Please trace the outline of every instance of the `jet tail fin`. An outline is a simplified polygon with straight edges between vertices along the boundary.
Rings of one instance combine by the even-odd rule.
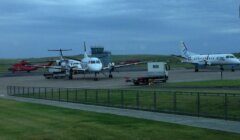
[[[86,43],[84,41],[84,58],[88,58],[87,50],[86,47]]]
[[[180,48],[181,54],[182,57],[187,58],[191,57],[191,56],[195,54],[189,51],[188,50],[188,49],[183,41],[182,40]]]

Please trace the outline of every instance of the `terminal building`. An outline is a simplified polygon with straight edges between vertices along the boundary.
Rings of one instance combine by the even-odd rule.
[[[91,48],[91,53],[93,57],[95,57],[99,58],[102,62],[104,66],[108,66],[109,63],[111,63],[111,53],[110,51],[106,51],[105,52],[104,47],[94,46],[92,47]]]

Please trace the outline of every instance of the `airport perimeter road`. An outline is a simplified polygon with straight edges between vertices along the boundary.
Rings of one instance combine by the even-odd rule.
[[[95,112],[100,113],[113,114],[121,116],[125,116],[150,120],[165,122],[177,124],[190,126],[195,127],[204,128],[222,131],[236,133],[240,133],[240,122],[228,121],[215,119],[211,119],[199,117],[184,116],[180,115],[167,114],[151,112],[141,111],[137,110],[121,109],[117,108],[105,107],[91,105],[87,105],[71,103],[54,101],[45,100],[37,99],[33,99],[17,97],[12,97],[6,96],[5,99],[11,99],[16,101],[34,103],[46,105],[54,106],[72,109],[76,109],[86,111]]]

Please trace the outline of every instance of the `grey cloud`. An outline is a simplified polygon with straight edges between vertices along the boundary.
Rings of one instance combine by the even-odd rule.
[[[238,51],[235,46],[240,43],[238,36],[239,19],[238,19],[236,2],[223,0],[204,0],[200,1],[186,0],[158,0],[160,1],[152,0],[73,0],[69,1],[63,0],[0,0],[0,41],[1,45],[0,49],[0,57],[14,57],[14,51],[12,56],[11,54],[1,53],[8,50],[16,50],[16,48],[22,48],[23,52],[21,57],[38,56],[50,55],[45,50],[50,48],[69,47],[81,51],[81,42],[86,41],[91,45],[99,44],[107,47],[107,49],[111,50],[115,53],[161,53],[165,54],[178,53],[177,49],[179,40],[184,40],[190,44],[192,49],[203,53],[208,51],[207,46],[214,50],[222,52],[228,51],[229,52]],[[232,42],[232,48],[227,47]],[[138,48],[142,48],[140,51]]]

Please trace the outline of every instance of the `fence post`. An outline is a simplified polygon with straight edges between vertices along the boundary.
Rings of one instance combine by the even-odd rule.
[[[61,89],[59,87],[58,92],[58,100],[61,101]]]
[[[110,107],[110,89],[108,89],[107,96],[107,102]]]
[[[155,112],[157,109],[157,99],[156,95],[157,97],[156,92],[155,90],[153,93],[153,102]]]
[[[7,95],[9,95],[9,86],[7,86]]]
[[[51,92],[51,98],[53,101],[53,95],[54,89],[52,87]]]
[[[39,93],[38,97],[40,100],[40,95],[41,89],[39,86],[39,90],[38,93]]]
[[[98,89],[96,89],[95,94],[96,98],[95,96],[96,100],[95,103],[98,104]]]
[[[137,109],[139,109],[139,91],[137,91],[136,96],[136,101]]]
[[[224,112],[225,120],[229,119],[228,118],[228,100],[227,93],[225,93],[224,98]]]
[[[23,92],[23,96],[25,96],[25,87],[23,87],[23,91],[21,92]]]
[[[19,93],[21,97],[20,91],[20,87],[18,87],[18,95]]]
[[[30,97],[30,88],[28,86],[27,91],[28,97]]]
[[[200,115],[200,93],[198,91],[197,96],[197,114],[199,118]]]
[[[47,88],[45,86],[44,92],[45,96],[44,94],[46,100],[47,98]]]
[[[69,96],[69,89],[67,87],[67,103],[69,99],[68,100]]]
[[[9,86],[9,95],[12,95],[12,86]]]
[[[85,95],[84,93],[85,97],[85,102],[87,102],[87,96],[88,92],[86,88],[85,91]]]
[[[124,92],[125,91],[121,90],[121,105],[123,109],[124,107]]]
[[[7,95],[9,95],[9,86],[7,86]]]
[[[8,95],[12,95],[11,94],[10,92],[11,92],[10,88],[11,90],[11,86],[8,86]]]
[[[35,98],[35,88],[33,86],[33,98]]]
[[[14,89],[13,93],[15,94],[13,94],[15,97],[16,91],[15,87],[16,89],[15,85],[13,91]]]
[[[177,109],[177,101],[176,96],[176,92],[174,92],[173,97],[173,109],[175,113]]]
[[[75,101],[77,104],[78,100],[78,89],[75,89]]]

